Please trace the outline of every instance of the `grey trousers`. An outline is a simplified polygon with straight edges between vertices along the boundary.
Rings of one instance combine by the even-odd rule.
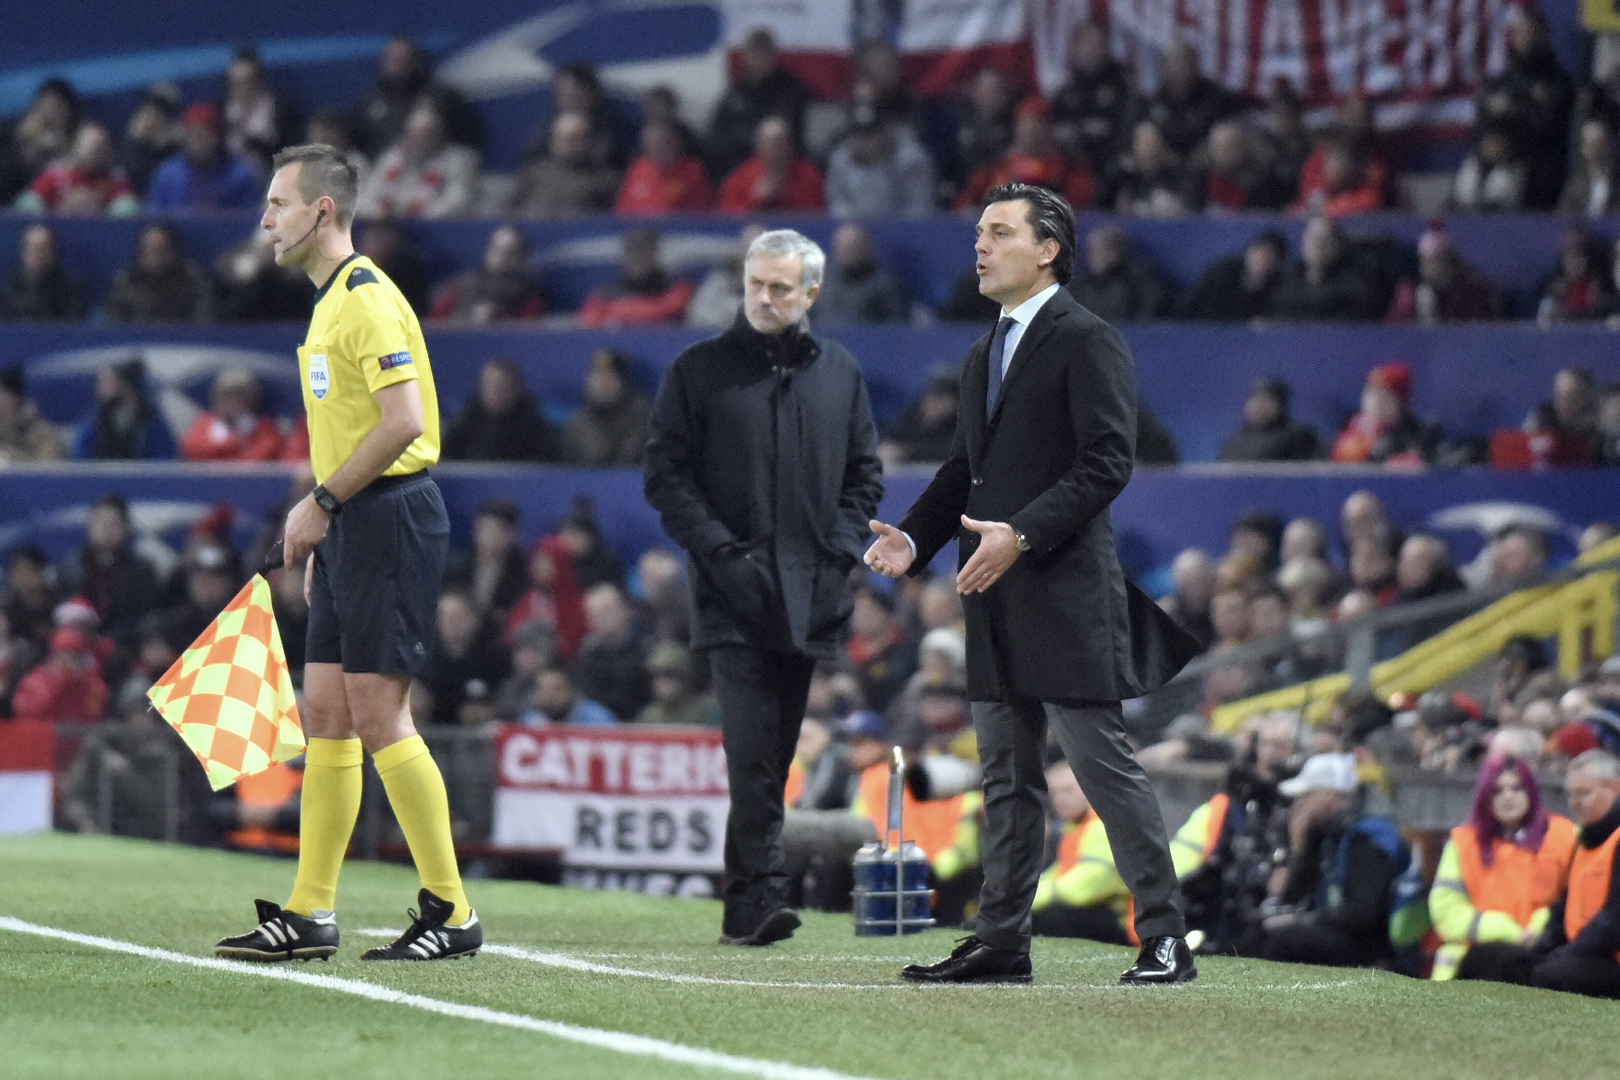
[[[1043,863],[1047,803],[1043,756],[1048,724],[1108,836],[1119,872],[1136,900],[1136,930],[1140,938],[1186,935],[1179,892],[1160,808],[1148,780],[1128,745],[1119,702],[1097,702],[1074,707],[1021,699],[1012,703],[974,701],[971,706],[983,772],[985,825],[982,853],[984,879],[975,935],[994,948],[1028,953],[1032,932],[1031,909]]]

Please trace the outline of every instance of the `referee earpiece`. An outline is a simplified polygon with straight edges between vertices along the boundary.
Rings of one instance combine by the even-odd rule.
[[[287,249],[289,252],[294,249],[300,247],[312,237],[324,219],[325,210],[324,207],[319,207],[316,222],[312,224],[311,228],[295,243]]]

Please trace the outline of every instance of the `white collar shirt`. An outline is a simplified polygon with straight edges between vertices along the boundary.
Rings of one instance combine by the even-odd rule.
[[[1026,330],[1038,312],[1062,286],[1055,282],[1028,299],[1010,312],[1003,307],[1001,317],[1009,317],[1015,321],[1007,330],[1002,357],[1002,374],[1005,375]]]

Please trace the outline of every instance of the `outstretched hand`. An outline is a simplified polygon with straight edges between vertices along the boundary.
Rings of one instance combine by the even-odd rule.
[[[1015,533],[1010,525],[1004,522],[985,522],[975,520],[963,515],[961,519],[963,526],[980,534],[982,538],[977,550],[962,568],[957,577],[958,592],[963,595],[985,591],[998,580],[1017,559],[1020,554]]]
[[[898,578],[907,572],[913,561],[912,548],[904,533],[892,526],[872,519],[868,526],[877,537],[864,556],[864,561],[867,566],[890,578]]]

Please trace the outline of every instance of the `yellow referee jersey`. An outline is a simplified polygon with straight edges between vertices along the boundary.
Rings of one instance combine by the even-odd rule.
[[[372,395],[384,387],[414,378],[420,385],[424,423],[423,432],[382,475],[407,475],[437,463],[440,453],[440,421],[436,392],[427,350],[417,317],[394,283],[369,259],[356,253],[343,263],[317,294],[309,330],[298,356],[310,441],[312,466],[316,481],[323,484],[354,452],[382,415]]]

